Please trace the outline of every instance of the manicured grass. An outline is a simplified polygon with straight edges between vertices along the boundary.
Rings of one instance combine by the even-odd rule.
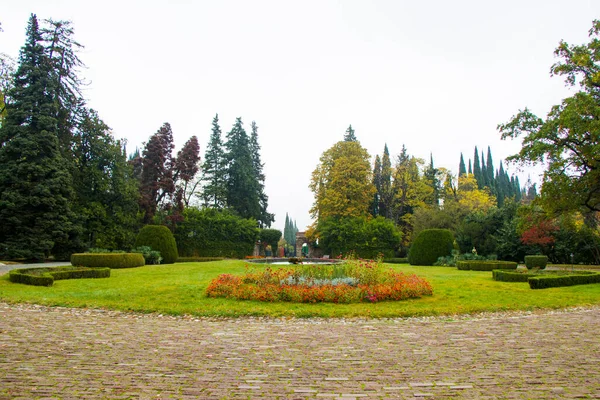
[[[208,283],[220,273],[243,274],[247,262],[226,260],[213,262],[187,263],[112,270],[110,278],[57,281],[53,287],[36,287],[8,282],[8,275],[0,276],[0,301],[12,303],[21,302],[60,306],[98,308],[152,312],[175,315],[188,314],[202,316],[240,316],[244,315],[286,317],[399,317],[433,315],[443,315],[508,310],[530,310],[540,308],[560,308],[574,306],[600,305],[600,284],[584,285],[531,291],[527,283],[510,283],[493,281],[491,272],[463,271],[447,267],[417,267],[404,264],[386,264],[390,268],[408,273],[414,273],[425,278],[432,284],[434,295],[418,299],[394,302],[343,304],[320,303],[316,304],[270,303],[207,298],[205,292]]]

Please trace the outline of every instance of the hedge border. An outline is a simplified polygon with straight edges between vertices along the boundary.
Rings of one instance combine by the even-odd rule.
[[[508,261],[491,261],[469,260],[463,261],[457,261],[457,269],[460,270],[484,271],[503,270],[501,269],[511,270],[515,270],[518,265],[516,262]]]
[[[113,269],[122,268],[131,268],[143,266],[145,265],[145,260],[142,253],[76,253],[71,256],[71,265],[79,265],[91,268],[109,268]]]
[[[533,268],[545,269],[548,263],[548,257],[544,255],[526,255],[524,258],[524,263],[528,269],[535,269]]]
[[[11,270],[9,273],[9,280],[14,283],[19,283],[37,286],[52,286],[55,280],[77,279],[92,278],[106,278],[110,277],[110,268],[94,268],[90,269],[85,267],[83,268],[76,268],[68,270],[58,270],[54,271],[48,268],[37,268],[19,269]],[[48,270],[40,275],[38,275],[29,273],[36,270]]]
[[[533,277],[528,279],[528,282],[531,289],[543,289],[547,288],[571,286],[589,284],[600,283],[600,273],[591,271],[587,274],[566,275],[558,276],[547,276]]]
[[[384,263],[399,264],[408,264],[408,258],[406,257],[402,258],[384,258],[383,261]]]

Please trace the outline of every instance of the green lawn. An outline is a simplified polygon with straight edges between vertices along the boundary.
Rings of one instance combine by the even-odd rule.
[[[527,283],[507,283],[493,281],[491,272],[463,271],[447,267],[415,267],[404,264],[387,264],[396,270],[419,275],[429,280],[433,287],[434,296],[419,299],[395,302],[348,304],[343,305],[322,303],[318,304],[268,303],[207,298],[204,291],[211,279],[222,273],[242,274],[245,270],[245,261],[227,261],[191,263],[112,270],[110,279],[61,280],[55,282],[53,287],[36,287],[8,282],[8,274],[0,276],[0,301],[12,303],[20,302],[61,306],[99,308],[152,312],[175,315],[188,314],[203,316],[239,316],[246,315],[312,317],[396,317],[432,315],[447,315],[488,311],[513,310],[529,310],[541,308],[557,308],[596,305],[600,305],[600,284],[586,285],[539,290],[531,290]]]

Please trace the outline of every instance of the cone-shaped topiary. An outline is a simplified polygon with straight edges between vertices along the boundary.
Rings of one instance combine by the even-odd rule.
[[[171,264],[177,261],[178,255],[177,245],[174,237],[171,232],[166,226],[156,225],[147,225],[141,229],[136,239],[135,248],[142,246],[149,246],[152,250],[159,251],[162,258],[162,264]]]
[[[409,251],[408,258],[408,262],[412,265],[421,265],[430,266],[434,264],[439,257],[450,255],[453,248],[454,237],[451,231],[444,229],[428,229],[420,232],[413,242]]]

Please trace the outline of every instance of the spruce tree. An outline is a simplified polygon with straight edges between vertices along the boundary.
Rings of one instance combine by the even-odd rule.
[[[14,76],[14,85],[9,92],[10,102],[6,105],[7,114],[0,131],[0,213],[0,255],[4,257],[42,260],[49,255],[58,243],[67,243],[70,239],[74,239],[78,232],[71,222],[73,216],[70,207],[70,202],[73,196],[72,182],[67,163],[60,152],[57,128],[57,105],[55,101],[57,86],[52,65],[43,45],[43,40],[36,17],[33,13],[28,22],[26,42],[20,52],[18,66]]]
[[[227,174],[228,178],[227,185],[227,205],[241,217],[258,219],[261,213],[261,208],[259,194],[259,187],[253,163],[253,158],[248,136],[243,126],[242,120],[239,116],[232,128],[227,134],[227,140],[225,144],[226,152],[226,158],[228,165]]]
[[[357,140],[356,135],[355,137],[355,132],[351,125],[350,124],[345,133],[344,138],[343,140],[349,142],[347,141],[352,141],[356,142]]]
[[[218,114],[216,114],[212,122],[212,130],[209,142],[206,150],[202,167],[204,187],[201,197],[205,207],[210,207],[218,209],[222,209],[226,206],[227,190],[227,163],[224,152],[219,123]]]
[[[462,176],[466,175],[467,171],[466,170],[464,159],[462,152],[461,151],[459,166],[459,177]]]

